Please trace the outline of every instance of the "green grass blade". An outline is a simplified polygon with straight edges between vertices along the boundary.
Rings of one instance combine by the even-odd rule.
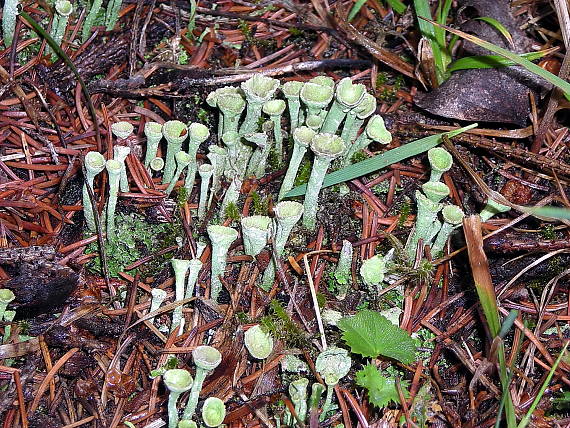
[[[363,7],[367,0],[357,0],[354,5],[351,9],[349,13],[347,18],[350,23],[358,13],[362,7]]]
[[[474,19],[478,20],[483,21],[494,28],[508,41],[511,46],[513,45],[513,41],[512,36],[506,27],[496,19],[489,17],[479,17]]]
[[[483,55],[479,56],[471,56],[458,59],[452,63],[447,67],[447,71],[451,73],[455,71],[467,69],[482,69],[506,67],[508,66],[517,65],[512,61],[507,59],[499,55]],[[520,56],[530,61],[538,59],[543,57],[551,52],[551,50],[542,50],[544,51],[533,52],[522,54]]]
[[[565,208],[550,206],[539,207],[535,208],[529,207],[528,211],[530,214],[537,215],[543,217],[547,217],[553,219],[559,219],[570,220],[570,208]]]
[[[501,339],[505,339],[504,338],[509,331],[513,325],[519,313],[519,311],[514,309],[509,312],[509,314],[505,319],[502,324],[501,328],[498,335]]]
[[[561,361],[562,358],[567,349],[570,342],[567,341],[564,346],[541,387],[530,408],[525,416],[520,422],[517,428],[525,428],[530,422],[531,417],[543,396],[545,391],[551,380],[554,374],[556,369]]]
[[[446,135],[449,137],[453,137],[477,126],[477,123],[445,133],[438,134],[423,138],[401,146],[352,165],[333,172],[325,176],[323,187],[328,187],[340,183],[345,182],[376,171],[386,167],[392,164],[422,153],[436,146],[441,143],[441,136]],[[291,197],[304,195],[306,191],[306,183],[293,189],[284,196]]]
[[[386,0],[386,3],[397,13],[402,14],[406,9],[408,7],[399,0]],[[367,1],[368,0],[357,0],[354,5],[351,9],[348,15],[348,22],[352,21],[357,14]]]
[[[443,76],[445,73],[444,59],[441,51],[446,47],[440,44],[436,35],[436,30],[431,19],[431,13],[429,0],[414,0],[414,7],[418,20],[418,24],[421,34],[429,40],[432,51],[436,69],[438,82],[441,84],[444,81]]]
[[[570,95],[570,83],[551,73],[531,62],[514,53],[479,38],[456,29],[441,25],[431,20],[427,20],[434,25],[440,26],[446,30],[482,47],[502,56],[525,68],[531,72],[541,77],[550,83],[559,88],[567,95]]]
[[[395,12],[400,14],[404,13],[407,7],[406,5],[399,0],[386,0],[386,4],[387,2]]]

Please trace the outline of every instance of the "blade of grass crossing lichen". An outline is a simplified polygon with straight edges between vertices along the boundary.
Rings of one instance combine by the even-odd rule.
[[[438,134],[423,138],[401,146],[352,165],[346,167],[325,176],[323,187],[328,187],[340,183],[345,182],[376,171],[386,167],[392,164],[427,151],[441,143],[441,137],[444,135],[451,137],[458,135],[470,129],[475,128],[478,124],[473,124],[468,126],[451,131],[447,133]],[[287,197],[300,196],[306,193],[306,184],[293,189],[284,196]]]

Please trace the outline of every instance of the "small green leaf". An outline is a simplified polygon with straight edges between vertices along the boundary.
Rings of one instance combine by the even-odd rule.
[[[356,373],[356,382],[358,385],[367,389],[369,402],[380,409],[388,405],[392,402],[396,403],[400,403],[398,391],[396,386],[395,379],[382,376],[378,369],[373,365],[369,363],[363,369]],[[409,398],[409,393],[406,388],[408,383],[403,380],[400,384],[405,398]]]
[[[478,20],[483,21],[491,26],[501,33],[502,36],[505,37],[511,46],[513,45],[513,40],[511,35],[507,28],[501,23],[497,20],[491,17],[479,17],[474,19]]]
[[[355,315],[350,317],[345,317],[338,322],[338,326],[343,332],[343,338],[353,353],[361,354],[365,357],[375,358],[380,355],[397,360],[403,363],[408,364],[415,360],[416,347],[413,340],[407,332],[394,325],[385,317],[378,312],[369,310],[362,310]]]

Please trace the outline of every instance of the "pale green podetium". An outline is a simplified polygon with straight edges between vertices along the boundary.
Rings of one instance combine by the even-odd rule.
[[[350,370],[351,364],[351,360],[347,350],[335,347],[329,347],[318,355],[315,364],[315,369],[323,378],[327,386],[327,391],[325,401],[322,408],[322,412],[319,418],[321,422],[326,418],[326,415],[331,405],[334,388],[343,377],[347,375]]]
[[[424,245],[430,244],[430,238],[434,236],[439,229],[440,224],[436,214],[441,210],[442,205],[429,199],[419,191],[416,191],[417,210],[415,228],[406,245],[405,250],[409,260],[414,260],[419,241],[422,240]]]
[[[219,88],[212,92],[207,95],[206,101],[208,105],[214,108],[218,108],[219,97],[225,94],[233,93],[239,95],[243,98],[241,94],[241,88],[228,86],[229,87],[225,87]],[[219,108],[218,123],[218,138],[224,133],[224,124],[223,113]]]
[[[159,309],[162,304],[166,298],[168,293],[164,290],[159,288],[153,288],[151,291],[151,297],[152,295],[151,302],[149,313],[150,313],[154,312]],[[154,322],[154,317],[153,317],[148,320],[151,324]]]
[[[121,162],[123,169],[121,173],[120,184],[120,188],[121,192],[129,192],[128,178],[126,172],[125,160],[131,150],[130,147],[121,145],[115,145],[113,149],[115,159]],[[112,133],[116,137],[118,142],[126,144],[126,139],[133,133],[134,129],[133,125],[131,123],[124,121],[112,123],[111,128]]]
[[[182,143],[188,136],[188,128],[183,122],[176,120],[164,122],[162,129],[163,135],[167,142],[167,151],[165,164],[163,172],[163,176],[162,183],[165,184],[170,183],[175,173],[176,166],[175,157],[176,153],[181,152]]]
[[[127,176],[125,160],[131,151],[130,147],[124,146],[115,145],[113,149],[114,159],[120,162],[121,164],[120,187],[120,191],[125,193],[129,191],[128,176]]]
[[[275,205],[274,210],[275,217],[273,227],[273,238],[274,256],[279,257],[283,254],[285,246],[292,230],[303,214],[303,205],[297,202],[291,201],[282,201]],[[265,291],[269,290],[273,283],[275,278],[275,259],[267,267],[263,276],[261,286]]]
[[[190,194],[194,185],[195,178],[197,167],[196,155],[200,144],[207,140],[210,134],[208,129],[205,125],[198,123],[191,123],[188,128],[189,140],[189,154],[191,158],[186,177],[185,186],[188,191],[188,194]]]
[[[185,290],[186,274],[190,265],[191,261],[182,259],[172,259],[171,262],[175,275],[175,303],[184,300],[185,296]],[[170,331],[172,332],[178,326],[178,335],[182,334],[184,326],[183,310],[182,305],[178,305],[173,311],[172,322]]]
[[[146,148],[144,164],[145,168],[149,168],[151,162],[156,156],[159,144],[163,136],[162,131],[162,125],[159,123],[150,121],[145,123],[144,132],[147,139],[146,144]]]
[[[11,289],[2,288],[4,289],[0,289],[0,321],[4,318],[4,314],[6,311],[8,304],[10,304],[15,298],[15,296]]]
[[[294,144],[292,153],[288,168],[282,183],[278,198],[279,201],[283,199],[287,193],[292,189],[300,166],[304,156],[311,141],[315,135],[315,131],[305,126],[297,127],[293,132],[293,140]]]
[[[102,5],[102,0],[93,0],[90,8],[82,28],[81,39],[82,43],[86,42],[91,34],[91,29],[98,15]]]
[[[220,180],[225,168],[226,163],[227,153],[226,149],[222,147],[214,145],[208,147],[208,151],[207,157],[214,168],[208,206],[209,207],[214,196],[220,188]]]
[[[187,283],[185,293],[185,299],[191,298],[193,295],[195,286],[200,272],[202,268],[203,264],[199,258],[201,253],[200,248],[198,248],[196,254],[196,258],[190,260]]]
[[[202,410],[202,419],[205,425],[209,427],[217,427],[221,426],[225,418],[226,412],[225,406],[222,400],[216,397],[208,397],[205,401]]]
[[[238,237],[238,233],[235,229],[228,227],[216,225],[211,225],[207,227],[207,232],[211,242],[212,248],[211,284],[211,292],[210,298],[215,301],[217,301],[222,287],[222,283],[219,277],[224,275],[229,247]]]
[[[292,133],[299,125],[300,121],[300,92],[302,88],[304,83],[300,81],[295,81],[294,80],[285,82],[282,86],[282,92],[286,99],[289,113],[290,121],[290,129]]]
[[[197,423],[191,420],[180,420],[177,428],[198,428]]]
[[[177,408],[177,402],[181,394],[189,390],[192,386],[193,382],[193,378],[187,370],[179,369],[170,369],[165,372],[163,376],[163,380],[169,392],[168,407],[168,428],[177,428],[178,422],[179,420]]]
[[[379,115],[373,115],[369,120],[364,131],[349,148],[344,158],[345,163],[349,162],[354,154],[368,147],[369,144],[374,141],[384,145],[389,144],[392,140],[391,133],[386,128],[383,118]]]
[[[373,291],[378,291],[382,288],[381,285],[384,280],[385,275],[387,271],[385,258],[381,255],[375,255],[373,257],[363,261],[360,270],[360,275],[365,285],[369,287]]]
[[[329,110],[324,122],[320,130],[323,133],[336,133],[341,123],[345,118],[348,112],[360,103],[366,93],[366,89],[364,85],[360,84],[353,84],[351,77],[347,77],[340,80],[336,87],[334,102]]]
[[[262,177],[265,173],[267,161],[271,147],[271,142],[266,133],[253,133],[251,134],[247,134],[243,137],[248,141],[253,143],[258,146],[253,153],[249,161],[248,167],[246,173],[246,177],[251,175],[258,178]]]
[[[119,185],[122,168],[121,162],[111,159],[106,161],[106,167],[109,178],[109,193],[106,211],[106,220],[107,240],[111,240],[115,238],[115,213],[117,202],[119,189]]]
[[[188,420],[192,418],[196,409],[201,389],[205,378],[221,363],[222,359],[221,353],[214,347],[202,345],[192,351],[192,355],[196,369],[194,381],[187,403],[182,416],[182,420]]]
[[[464,213],[461,208],[455,205],[446,205],[442,210],[442,215],[444,222],[436,237],[431,249],[432,252],[432,256],[437,257],[442,253],[446,242],[453,231],[461,226],[464,217]]]
[[[498,214],[510,211],[511,207],[501,204],[490,198],[489,197],[487,203],[480,213],[481,221],[484,222],[488,221],[489,219]]]
[[[307,119],[312,116],[319,116],[323,120],[326,113],[325,108],[328,106],[334,95],[334,91],[332,87],[323,85],[309,81],[304,84],[300,93],[300,98],[307,108]]]
[[[210,180],[214,172],[214,167],[210,164],[203,164],[197,169],[201,179],[200,190],[200,194],[198,210],[198,219],[202,220],[204,217],[208,203],[208,192]]]
[[[244,342],[247,349],[251,356],[257,359],[264,359],[268,357],[273,350],[274,342],[271,335],[263,331],[260,325],[254,325],[245,332],[244,337]]]
[[[217,106],[220,110],[222,114],[222,134],[230,131],[237,132],[239,123],[242,113],[246,106],[246,102],[241,93],[230,91],[225,91],[227,92],[220,93],[217,98]]]
[[[257,122],[261,114],[262,106],[265,102],[273,98],[280,85],[279,80],[268,77],[261,74],[257,74],[244,82],[241,83],[241,87],[245,95],[247,102],[246,116],[239,131],[240,135],[248,134],[256,131],[257,126]]]
[[[295,411],[299,419],[304,422],[306,418],[307,414],[307,401],[308,391],[307,391],[309,380],[306,378],[300,378],[290,383],[288,390],[291,400],[294,405]]]
[[[345,145],[340,137],[332,134],[316,134],[312,140],[310,146],[315,156],[311,173],[307,186],[304,204],[303,226],[312,231],[316,225],[316,219],[318,207],[318,199],[325,175],[332,161],[343,154],[345,150]]]
[[[19,12],[18,10],[19,2],[18,0],[5,0],[3,10],[2,17],[2,21],[3,37],[4,43],[7,48],[11,46],[16,26],[16,23]]]
[[[222,135],[222,141],[227,146],[228,154],[226,165],[226,169],[224,175],[229,178],[233,178],[235,174],[242,180],[245,176],[251,152],[251,148],[242,143],[240,135],[237,132],[231,131]]]
[[[241,220],[242,234],[245,254],[254,257],[258,255],[265,247],[267,243],[269,234],[269,229],[271,224],[271,220],[268,216],[255,215],[242,218]]]
[[[179,152],[175,154],[175,159],[177,167],[174,175],[165,192],[166,195],[169,196],[175,186],[181,175],[184,169],[190,165],[193,160],[195,163],[195,159],[189,154],[183,151],[179,151]]]
[[[342,130],[341,137],[347,144],[353,142],[357,137],[359,131],[364,121],[376,111],[377,105],[376,98],[370,94],[366,93],[359,104],[348,112]]]
[[[444,183],[437,181],[428,181],[422,185],[422,191],[428,198],[434,202],[439,202],[445,198],[450,194],[450,190],[448,186]]]
[[[428,151],[428,160],[430,164],[431,168],[431,173],[429,181],[435,182],[440,180],[443,173],[447,171],[451,168],[453,161],[451,154],[444,149],[439,147],[435,147]]]
[[[57,44],[57,45],[61,45],[67,26],[69,18],[73,11],[73,6],[70,1],[66,0],[57,0],[55,3],[55,7],[56,15],[55,13],[50,34],[53,39]]]
[[[315,132],[318,132],[321,127],[323,122],[323,118],[320,116],[315,115],[311,115],[306,118],[305,125],[309,128]]]
[[[281,128],[281,118],[284,111],[285,111],[286,105],[285,101],[278,99],[273,100],[269,100],[263,104],[263,112],[269,116],[273,124],[273,131],[275,143],[275,149],[278,159],[280,165],[283,161],[283,136]]]
[[[163,158],[159,157],[155,157],[149,164],[151,171],[157,172],[161,171],[164,167],[164,165],[165,163]]]
[[[86,182],[84,184],[82,193],[84,214],[87,227],[90,232],[95,232],[96,229],[93,208],[89,196],[87,185],[93,190],[94,178],[105,169],[105,158],[101,153],[94,151],[90,151],[85,157]]]
[[[343,243],[338,262],[333,275],[337,285],[337,291],[336,298],[339,300],[344,300],[346,296],[351,279],[351,270],[353,255],[353,247],[351,242],[347,240],[343,240]]]

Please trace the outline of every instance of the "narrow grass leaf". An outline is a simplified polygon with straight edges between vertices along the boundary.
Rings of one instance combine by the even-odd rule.
[[[561,351],[557,359],[553,365],[540,389],[527,413],[523,419],[520,422],[517,428],[525,428],[530,422],[532,415],[542,398],[546,389],[548,386],[561,360],[567,349],[570,342],[567,341]]]
[[[537,215],[542,217],[546,217],[554,219],[566,220],[570,220],[570,209],[566,208],[550,206],[543,206],[545,207],[529,208],[529,212],[534,215]]]
[[[386,0],[386,2],[395,12],[400,14],[404,13],[407,7],[406,5],[399,0]]]
[[[513,41],[512,36],[506,27],[496,19],[489,17],[479,17],[474,19],[478,20],[483,21],[494,28],[508,41],[511,46],[513,45]]]
[[[477,123],[445,133],[438,134],[423,138],[401,146],[357,163],[333,172],[325,176],[323,187],[328,187],[340,183],[345,182],[376,171],[386,167],[392,164],[427,151],[441,143],[441,139],[443,135],[453,137],[473,128],[477,127]],[[291,197],[304,195],[306,191],[306,183],[293,189],[284,196]]]
[[[513,52],[509,51],[477,37],[449,27],[441,25],[431,20],[425,18],[421,18],[430,22],[434,25],[442,27],[446,30],[482,47],[507,58],[517,64],[522,66],[531,72],[541,77],[550,83],[559,88],[567,95],[570,95],[570,83],[553,74]]]
[[[516,65],[513,61],[507,59],[499,55],[482,55],[480,56],[472,56],[461,58],[453,62],[448,66],[447,71],[451,73],[452,72],[465,69],[482,69],[506,67]],[[530,61],[542,58],[556,50],[556,48],[551,48],[551,49],[521,54],[520,56]]]
[[[432,19],[430,5],[428,0],[414,0],[414,7],[418,20],[418,24],[421,34],[430,41],[430,43],[438,76],[437,77],[440,84],[443,80],[443,74],[445,73],[444,60],[442,54],[442,50],[445,46],[440,44],[436,35],[436,31]]]

